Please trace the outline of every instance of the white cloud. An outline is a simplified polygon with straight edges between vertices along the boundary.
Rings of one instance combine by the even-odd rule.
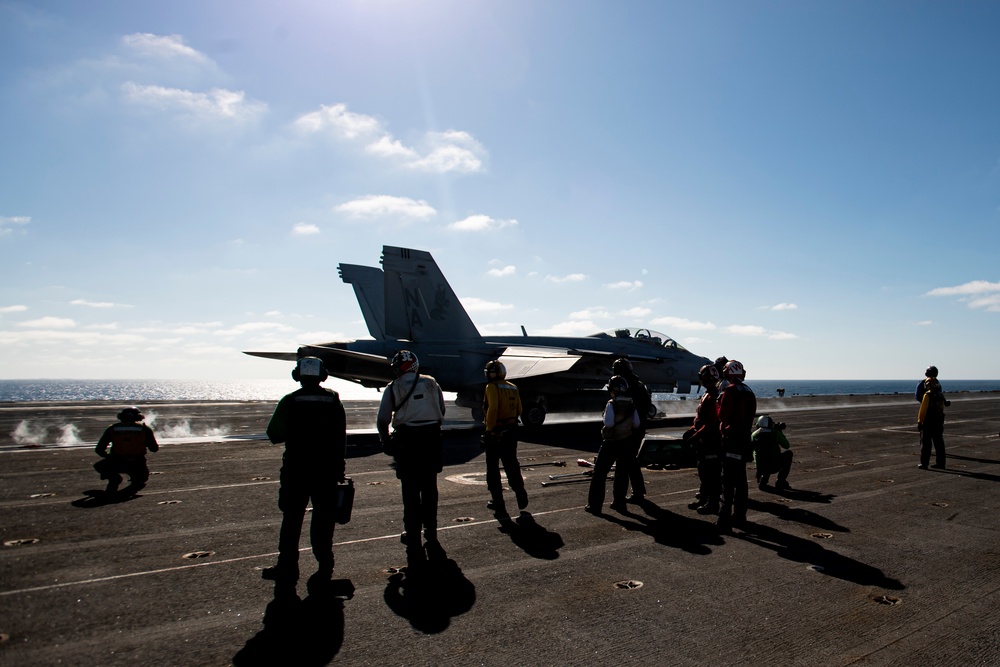
[[[926,296],[960,296],[959,300],[968,304],[969,308],[977,309],[981,308],[991,312],[1000,312],[1000,282],[992,282],[977,280],[956,286],[936,288],[926,293]]]
[[[547,336],[587,336],[598,332],[602,329],[593,322],[589,320],[572,320],[565,322],[559,323],[553,326],[533,333],[538,335]]]
[[[794,334],[785,332],[768,330],[763,327],[756,325],[731,325],[724,328],[726,332],[736,335],[754,337],[765,337],[772,340],[790,340],[799,338]]]
[[[644,307],[634,307],[619,312],[619,315],[624,317],[641,318],[647,317],[652,312],[651,309]]]
[[[434,149],[425,157],[409,162],[406,166],[414,170],[435,173],[445,173],[449,172],[472,173],[482,170],[482,161],[471,151],[465,148],[457,146],[442,146]]]
[[[386,195],[370,195],[336,206],[335,210],[357,218],[387,216],[420,219],[427,219],[434,216],[437,212],[427,201]]]
[[[431,132],[427,134],[426,142],[430,150],[425,157],[409,162],[406,166],[413,169],[435,173],[457,172],[466,173],[478,172],[483,170],[483,163],[481,158],[486,152],[482,145],[469,133],[464,131],[450,130],[443,132]]]
[[[314,224],[310,224],[299,222],[294,225],[292,232],[294,235],[305,236],[320,234],[320,228]]]
[[[47,316],[41,318],[17,323],[18,326],[29,328],[50,329],[58,329],[71,328],[75,326],[76,322],[72,319]]]
[[[551,282],[559,283],[572,282],[580,282],[586,280],[586,274],[575,273],[562,277],[550,275],[546,276],[545,280]]]
[[[773,306],[765,307],[773,311],[797,310],[798,308],[797,304],[791,303],[780,303]]]
[[[505,277],[515,275],[516,271],[516,267],[513,265],[508,265],[501,268],[492,268],[487,271],[487,275],[494,277]]]
[[[573,312],[569,314],[570,320],[577,321],[584,321],[598,319],[606,319],[611,317],[610,313],[601,307],[592,307],[582,310]]]
[[[247,101],[245,92],[214,88],[205,93],[154,85],[141,85],[130,81],[123,84],[122,89],[127,101],[164,111],[181,113],[194,118],[213,120],[220,119],[237,122],[249,122],[257,119],[267,111],[267,104],[259,102]]]
[[[232,337],[241,335],[252,332],[257,332],[262,331],[287,333],[294,332],[295,328],[274,322],[248,322],[225,329],[219,329],[213,332],[217,336]]]
[[[21,305],[14,305],[10,306],[0,307],[0,314],[4,313],[23,312],[27,310],[27,306]]]
[[[733,334],[747,336],[764,336],[766,333],[766,329],[757,325],[732,325],[725,327],[725,331]]]
[[[293,126],[300,131],[311,133],[320,132],[328,132],[340,138],[349,139],[377,135],[383,132],[380,121],[373,117],[348,111],[346,104],[340,103],[329,106],[321,105],[320,110],[305,114],[294,121]]]
[[[485,149],[470,133],[462,131],[429,132],[424,135],[422,151],[404,144],[385,129],[381,121],[372,116],[349,111],[346,104],[321,105],[319,110],[303,114],[293,122],[292,127],[302,134],[327,134],[338,140],[366,142],[363,149],[368,154],[398,162],[405,168],[433,173],[445,173],[449,172],[470,173],[482,171]]]
[[[414,160],[419,159],[418,153],[414,150],[404,145],[398,140],[393,139],[390,135],[384,135],[376,141],[366,146],[365,151],[380,157],[389,158],[400,158],[406,160]]]
[[[31,222],[31,218],[27,216],[0,216],[0,236],[4,236],[13,232],[16,226],[20,227]]]
[[[642,287],[643,287],[643,281],[622,281],[606,284],[605,287],[616,290],[621,289],[629,291],[633,291]]]
[[[518,223],[516,219],[504,220],[495,219],[483,214],[474,214],[462,220],[449,224],[447,228],[458,231],[469,231],[473,232],[498,230],[507,227],[516,226]]]
[[[1000,292],[1000,282],[991,282],[980,280],[969,282],[958,286],[935,288],[928,292],[927,295],[932,296],[967,295],[971,295],[996,292]]]
[[[479,298],[471,297],[467,297],[459,299],[468,312],[491,312],[499,310],[508,310],[514,307],[510,304],[505,304],[487,301]]]
[[[124,305],[122,304],[116,304],[112,302],[95,302],[82,299],[76,299],[70,302],[71,305],[78,305],[96,308],[111,308]],[[131,306],[123,306],[127,307]]]
[[[122,37],[122,43],[131,50],[143,56],[172,59],[177,58],[188,59],[200,63],[211,62],[208,57],[195,49],[184,44],[183,36],[177,35],[158,35],[150,33],[135,33]]]
[[[663,326],[671,329],[692,330],[697,331],[714,330],[718,329],[713,322],[702,322],[676,317],[667,316],[658,318],[652,320],[651,325],[656,326]]]
[[[29,347],[36,351],[39,344],[56,344],[63,345],[68,343],[92,347],[100,345],[117,346],[137,345],[147,341],[143,336],[131,334],[109,334],[98,331],[70,331],[47,329],[39,329],[23,332],[0,331],[0,345],[12,345]],[[63,354],[68,352],[60,346],[59,353]]]
[[[991,312],[1000,312],[1000,295],[992,295],[969,300],[968,301],[970,308],[983,308]]]
[[[926,320],[915,323],[918,326],[930,326],[934,324],[935,323],[931,320]]]

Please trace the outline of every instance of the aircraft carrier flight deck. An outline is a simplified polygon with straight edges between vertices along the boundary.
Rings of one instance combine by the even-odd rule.
[[[483,455],[469,413],[449,407],[439,508],[440,539],[448,560],[425,578],[410,580],[400,539],[402,509],[398,481],[374,434],[374,403],[350,403],[347,471],[357,490],[352,520],[335,530],[336,594],[312,594],[305,583],[314,566],[304,528],[298,600],[279,601],[260,571],[275,562],[280,514],[276,503],[281,451],[262,436],[274,403],[153,402],[141,407],[156,414],[161,450],[147,457],[152,476],[137,498],[107,505],[95,502],[94,442],[121,406],[106,403],[0,404],[0,662],[7,667],[49,665],[504,665],[959,665],[1000,663],[1000,529],[1000,393],[951,394],[945,429],[947,470],[918,470],[917,405],[911,396],[761,398],[757,411],[783,421],[795,456],[789,491],[759,490],[750,478],[749,526],[720,535],[710,518],[687,508],[699,483],[694,468],[646,470],[647,502],[596,516],[583,512],[589,480],[578,459],[592,459],[600,444],[596,416],[552,417],[540,428],[522,431],[519,453],[530,498],[529,513],[502,527],[487,509]],[[651,433],[670,438],[688,426],[696,401],[674,401]],[[15,442],[11,435],[25,420],[49,433],[48,443]]]

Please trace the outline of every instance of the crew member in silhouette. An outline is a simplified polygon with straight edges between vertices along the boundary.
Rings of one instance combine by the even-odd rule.
[[[483,369],[488,381],[484,391],[484,421],[485,431],[483,442],[486,458],[486,482],[491,498],[486,505],[501,519],[509,518],[505,506],[499,467],[502,462],[508,484],[514,492],[519,510],[524,510],[528,505],[528,499],[517,455],[517,421],[523,410],[518,389],[514,384],[506,380],[506,367],[498,360],[490,360]]]
[[[391,360],[391,366],[396,378],[384,389],[377,417],[377,428],[384,451],[394,457],[397,477],[400,481],[403,504],[403,533],[400,539],[406,546],[408,564],[413,565],[422,562],[426,556],[420,533],[423,526],[427,557],[435,559],[443,557],[444,552],[437,538],[437,507],[438,499],[437,476],[443,468],[441,425],[445,411],[443,394],[434,377],[419,374],[419,362],[416,355],[408,350],[399,350]]]
[[[717,525],[721,531],[729,531],[732,526],[742,527],[746,521],[748,490],[746,474],[746,463],[752,457],[751,433],[756,410],[756,398],[753,392],[744,382],[746,373],[741,361],[731,360],[725,364],[724,376],[727,383],[718,400],[718,411],[722,450],[722,474],[723,498]]]
[[[774,489],[785,490],[790,488],[787,478],[791,469],[793,458],[793,453],[790,448],[790,444],[784,433],[785,423],[776,422],[767,415],[762,415],[756,419],[756,427],[751,436],[758,488],[765,489],[768,485],[770,474],[778,473]]]
[[[158,451],[158,445],[152,430],[142,422],[144,418],[137,407],[129,406],[120,411],[117,416],[118,422],[108,427],[101,436],[95,450],[101,458],[93,467],[107,483],[105,493],[108,497],[115,495],[123,479],[121,473],[129,475],[129,484],[123,491],[124,496],[133,495],[144,487],[149,477],[146,456],[147,451],[154,452]]]
[[[263,569],[262,578],[294,586],[299,576],[299,545],[303,520],[307,505],[311,500],[313,509],[310,530],[310,539],[313,553],[318,563],[318,569],[314,577],[317,583],[330,580],[334,569],[333,541],[337,485],[345,476],[346,430],[345,410],[337,392],[320,386],[328,377],[323,361],[315,357],[302,357],[292,372],[292,378],[301,384],[300,389],[280,399],[265,432],[273,444],[285,443],[277,504],[283,515],[279,536],[277,565]]]
[[[641,446],[653,408],[652,398],[648,389],[635,372],[631,361],[624,357],[615,360],[612,365],[613,374],[625,379],[628,385],[627,394],[632,400],[640,420],[640,424],[633,434],[634,445],[637,453]],[[646,489],[641,467],[636,465],[629,470],[629,480],[631,484],[632,493],[626,501],[639,503],[644,500]]]
[[[613,501],[609,508],[619,512],[626,512],[626,496],[629,484],[629,470],[637,466],[633,435],[634,431],[639,427],[640,421],[632,399],[627,395],[628,385],[626,380],[618,375],[609,380],[608,387],[611,397],[605,407],[602,431],[602,444],[597,457],[589,490],[588,501],[585,511],[600,515],[606,492],[606,481],[611,468],[617,462],[616,471],[613,484]]]
[[[717,515],[720,509],[721,477],[722,472],[721,451],[721,435],[719,429],[717,406],[719,373],[714,365],[706,364],[699,369],[699,379],[705,390],[697,408],[693,424],[683,435],[683,439],[690,442],[695,448],[700,485],[699,492],[694,502],[688,506],[703,514]]]
[[[941,386],[937,378],[939,370],[934,366],[930,366],[925,372],[925,378],[917,392],[920,397],[921,404],[918,412],[918,430],[920,434],[920,462],[918,468],[927,469],[929,464],[932,444],[935,454],[935,464],[929,467],[943,470],[946,466],[946,456],[943,430],[945,417],[944,408],[950,405],[950,401],[945,399]]]

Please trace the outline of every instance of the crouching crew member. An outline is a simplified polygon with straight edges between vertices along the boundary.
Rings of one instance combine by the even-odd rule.
[[[723,458],[722,469],[723,500],[717,524],[720,530],[728,531],[733,525],[740,526],[745,525],[748,499],[748,487],[746,475],[746,463],[752,457],[751,433],[756,410],[756,399],[752,390],[743,382],[746,373],[740,361],[732,360],[725,365],[724,376],[727,383],[718,400],[718,410]]]
[[[717,403],[719,374],[715,366],[708,364],[699,369],[699,379],[705,390],[697,408],[693,424],[683,435],[683,439],[688,441],[695,447],[700,485],[699,493],[695,501],[689,505],[689,509],[697,509],[699,513],[717,515],[720,509],[721,477],[722,473],[721,450],[721,438],[717,410]]]
[[[129,484],[123,491],[124,496],[133,495],[144,487],[150,476],[145,456],[147,451],[154,452],[158,451],[158,445],[152,430],[142,422],[144,418],[137,407],[131,406],[123,409],[117,414],[118,423],[113,424],[104,431],[94,451],[102,458],[93,467],[107,483],[105,493],[110,496],[116,493],[120,484],[123,480],[121,473],[129,475]]]
[[[763,489],[767,487],[770,475],[777,473],[775,489],[782,490],[790,488],[787,478],[789,474],[793,459],[793,454],[790,449],[790,445],[783,431],[785,427],[785,423],[776,423],[768,415],[762,415],[756,419],[756,429],[751,436],[758,488]]]
[[[626,498],[629,482],[629,471],[637,465],[636,459],[637,449],[633,434],[640,424],[639,417],[632,400],[627,394],[628,385],[626,380],[618,375],[609,380],[608,386],[611,398],[606,405],[604,413],[604,425],[602,429],[602,444],[597,457],[589,491],[588,502],[585,511],[595,514],[600,514],[606,492],[606,481],[611,468],[617,461],[616,473],[614,477],[612,509],[621,512],[626,511]]]
[[[628,385],[627,395],[632,399],[640,420],[640,424],[633,434],[635,442],[636,452],[641,447],[653,406],[651,395],[648,389],[634,371],[632,363],[625,357],[614,360],[612,367],[613,374],[624,378]],[[641,503],[644,499],[646,491],[642,470],[639,465],[635,465],[628,474],[632,489],[632,495],[626,499],[630,502]]]
[[[517,456],[517,423],[523,409],[517,387],[506,379],[506,367],[498,360],[490,360],[484,370],[487,380],[484,395],[485,432],[483,442],[486,458],[486,482],[491,498],[486,505],[500,518],[507,517],[499,468],[502,463],[508,484],[515,494],[519,510],[524,510],[528,505],[528,499]]]
[[[263,578],[293,585],[299,578],[299,545],[302,525],[307,504],[312,501],[310,543],[319,568],[311,581],[319,583],[331,580],[334,567],[333,538],[334,534],[337,484],[345,479],[346,429],[345,410],[336,391],[319,386],[328,376],[323,361],[315,357],[302,357],[292,372],[292,378],[302,385],[300,389],[283,397],[279,402],[265,431],[272,444],[285,444],[279,480],[278,504],[283,516],[279,534],[277,565],[263,569]]]
[[[436,380],[431,376],[418,374],[419,362],[415,354],[408,350],[399,350],[391,360],[391,368],[397,378],[384,389],[377,417],[377,427],[384,451],[394,457],[397,477],[400,481],[403,505],[403,533],[400,539],[406,546],[408,564],[420,563],[425,558],[420,533],[422,526],[428,555],[435,557],[444,554],[437,539],[437,508],[438,500],[437,475],[443,468],[441,425],[445,411],[443,394]]]

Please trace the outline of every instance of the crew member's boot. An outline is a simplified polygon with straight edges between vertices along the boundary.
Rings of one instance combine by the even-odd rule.
[[[698,509],[698,514],[711,515],[718,515],[720,511],[720,505],[717,497],[710,497],[705,504]]]

